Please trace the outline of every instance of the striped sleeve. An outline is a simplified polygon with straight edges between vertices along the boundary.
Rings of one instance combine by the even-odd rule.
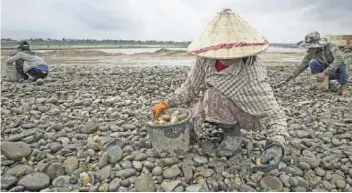
[[[192,68],[188,75],[187,79],[186,80],[175,92],[169,95],[166,99],[166,100],[169,104],[171,107],[187,103],[191,101],[198,95],[200,91],[202,86],[204,83],[205,73],[203,65],[205,59],[201,58],[198,57],[196,63]]]

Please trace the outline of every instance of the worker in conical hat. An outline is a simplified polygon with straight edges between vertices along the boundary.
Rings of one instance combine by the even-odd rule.
[[[181,104],[187,104],[196,98],[202,93],[199,101],[194,109],[191,121],[193,124],[193,134],[197,137],[202,136],[202,123],[207,122],[219,126],[223,132],[223,138],[220,145],[211,147],[218,157],[231,157],[240,150],[241,146],[244,142],[244,137],[241,130],[250,130],[254,131],[265,130],[267,139],[262,156],[262,165],[257,167],[264,171],[270,171],[278,166],[283,157],[286,145],[286,141],[289,136],[287,132],[287,125],[284,112],[282,111],[275,98],[272,90],[268,82],[266,69],[262,61],[257,55],[266,50],[269,46],[268,41],[236,14],[229,9],[225,9],[219,13],[215,17],[208,25],[204,32],[191,43],[188,48],[188,52],[193,55],[197,56],[196,64],[192,68],[188,75],[187,80],[175,92],[171,94],[160,103],[155,105],[152,109],[155,115],[155,119],[159,117],[160,113],[167,108],[174,107]],[[200,140],[199,144],[206,144]]]
[[[337,80],[340,85],[340,92],[342,97],[346,97],[348,94],[348,79],[347,66],[344,60],[343,54],[337,45],[330,42],[325,38],[321,38],[319,32],[311,32],[305,36],[305,41],[299,46],[308,49],[308,50],[301,63],[285,78],[285,83],[293,79],[294,79],[309,67],[312,74],[317,75],[317,81],[322,82],[327,78],[331,80]]]

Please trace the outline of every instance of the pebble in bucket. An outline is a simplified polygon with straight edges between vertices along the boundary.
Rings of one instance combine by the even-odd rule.
[[[291,74],[286,77],[284,82],[288,82],[292,79],[294,79],[309,67],[311,72],[314,76],[316,77],[312,79],[316,79],[313,83],[316,89],[325,91],[329,89],[329,80],[337,80],[340,85],[340,92],[342,97],[346,97],[349,95],[348,90],[348,75],[347,68],[348,70],[348,65],[344,59],[343,54],[337,45],[329,41],[325,38],[321,38],[319,32],[312,32],[305,36],[305,40],[300,46],[304,48],[308,48],[308,51],[301,63],[301,64],[296,67]]]
[[[29,76],[33,78],[35,80],[39,79],[43,79],[47,77],[49,72],[49,68],[45,61],[34,52],[30,50],[29,42],[25,41],[21,41],[19,44],[18,51],[15,55],[11,57],[6,61],[7,65],[7,76],[9,80],[14,82],[19,80],[22,79],[26,80],[29,79]]]
[[[230,9],[224,9],[213,18],[203,32],[189,45],[188,50],[190,54],[198,56],[196,63],[189,72],[187,80],[174,92],[169,95],[161,102],[153,106],[154,117],[149,120],[158,120],[163,117],[163,112],[175,108],[179,105],[188,103],[198,98],[195,108],[188,112],[188,118],[183,122],[179,122],[174,136],[185,136],[184,141],[180,140],[178,145],[184,145],[185,151],[189,143],[185,132],[189,128],[189,137],[194,138],[200,145],[202,151],[209,154],[213,153],[219,157],[231,157],[239,151],[243,142],[250,155],[253,145],[245,140],[241,130],[251,130],[256,131],[265,129],[267,140],[261,158],[260,167],[253,162],[253,170],[268,171],[276,169],[283,158],[288,135],[285,115],[276,101],[271,88],[267,81],[265,66],[257,55],[269,47],[269,42],[239,16]],[[215,144],[211,145],[212,141],[204,134],[202,125],[206,122],[218,126],[223,132],[223,137],[219,145]],[[153,132],[157,128],[163,128],[167,129],[169,125],[156,124],[152,122],[148,124]],[[151,136],[152,146],[158,140],[165,135],[159,135]],[[168,146],[168,139],[164,139],[164,145]],[[202,90],[202,96],[198,96]]]

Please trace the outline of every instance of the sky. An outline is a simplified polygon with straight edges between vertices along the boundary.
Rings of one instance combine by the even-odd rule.
[[[1,38],[23,39],[30,38],[48,38],[59,39],[63,38],[84,39],[114,39],[176,41],[191,41],[204,30],[207,24],[216,14],[224,8],[230,8],[244,19],[263,36],[273,43],[295,43],[304,39],[305,35],[312,31],[319,31],[322,36],[329,34],[352,34],[352,0],[92,0],[91,0],[1,0]]]

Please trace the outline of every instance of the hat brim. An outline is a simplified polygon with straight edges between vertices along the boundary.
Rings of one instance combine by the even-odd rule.
[[[328,43],[328,41],[320,40],[318,42],[308,43],[304,42],[298,47],[303,48],[321,48],[327,45]]]

